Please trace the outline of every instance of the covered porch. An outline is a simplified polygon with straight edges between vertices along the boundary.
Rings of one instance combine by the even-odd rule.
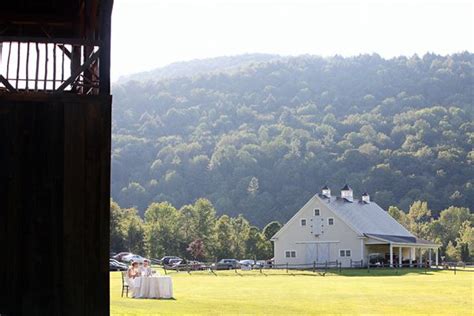
[[[415,237],[396,236],[384,235],[377,235],[367,234],[365,244],[367,256],[367,264],[372,266],[383,265],[381,266],[398,267],[430,267],[434,265],[438,266],[439,258],[438,250],[440,246],[439,244]]]

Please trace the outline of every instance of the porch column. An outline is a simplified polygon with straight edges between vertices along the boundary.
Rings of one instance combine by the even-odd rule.
[[[419,248],[419,254],[418,263],[418,267],[420,267],[422,263],[422,248]]]
[[[416,248],[412,247],[410,249],[410,267],[413,267],[413,263],[415,255],[415,249]]]
[[[399,263],[399,267],[402,267],[402,248],[400,245],[399,250],[399,256],[398,254],[399,258],[398,263]]]
[[[429,266],[431,269],[432,261],[432,255],[431,257],[432,250],[433,249],[429,248],[428,257]]]
[[[435,248],[435,262],[437,268],[438,266],[438,248]]]
[[[360,241],[360,246],[361,258],[361,262],[363,266],[364,256],[365,258],[364,251],[364,239],[361,238]]]
[[[393,268],[393,246],[391,242],[390,245],[390,267]]]

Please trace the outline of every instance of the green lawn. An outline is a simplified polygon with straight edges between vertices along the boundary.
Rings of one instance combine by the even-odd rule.
[[[252,314],[285,315],[292,314],[323,315],[473,315],[473,290],[474,270],[458,271],[456,275],[451,271],[429,271],[425,274],[424,270],[401,270],[397,275],[396,271],[379,269],[369,273],[365,270],[345,270],[340,274],[329,273],[325,277],[309,272],[301,272],[286,274],[285,270],[267,272],[263,276],[257,271],[244,271],[238,275],[233,271],[218,271],[218,277],[203,271],[190,274],[184,272],[172,273],[175,300],[142,300],[120,297],[121,285],[121,277],[119,272],[111,272],[111,315],[121,315],[192,314],[196,315],[223,314]]]

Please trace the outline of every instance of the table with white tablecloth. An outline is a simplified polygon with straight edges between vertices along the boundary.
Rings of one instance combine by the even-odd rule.
[[[167,276],[153,276],[151,277],[140,277],[135,279],[135,290],[133,294],[133,298],[167,298],[165,299],[173,298],[173,288],[172,281],[171,277]]]

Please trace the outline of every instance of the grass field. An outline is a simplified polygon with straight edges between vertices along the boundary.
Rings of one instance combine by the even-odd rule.
[[[175,300],[143,300],[120,297],[121,287],[121,277],[119,272],[111,272],[111,315],[167,315],[171,314],[184,315],[214,315],[245,314],[288,315],[293,314],[316,315],[473,315],[473,290],[474,270],[458,271],[456,275],[451,271],[429,271],[425,274],[425,270],[402,270],[398,273],[392,270],[373,269],[369,274],[366,270],[343,270],[341,274],[328,273],[325,277],[309,272],[297,272],[288,274],[284,271],[266,271],[264,276],[257,271],[239,271],[239,275],[232,271],[219,271],[217,276],[203,272],[195,272],[190,275],[184,272],[170,274],[173,279]]]

